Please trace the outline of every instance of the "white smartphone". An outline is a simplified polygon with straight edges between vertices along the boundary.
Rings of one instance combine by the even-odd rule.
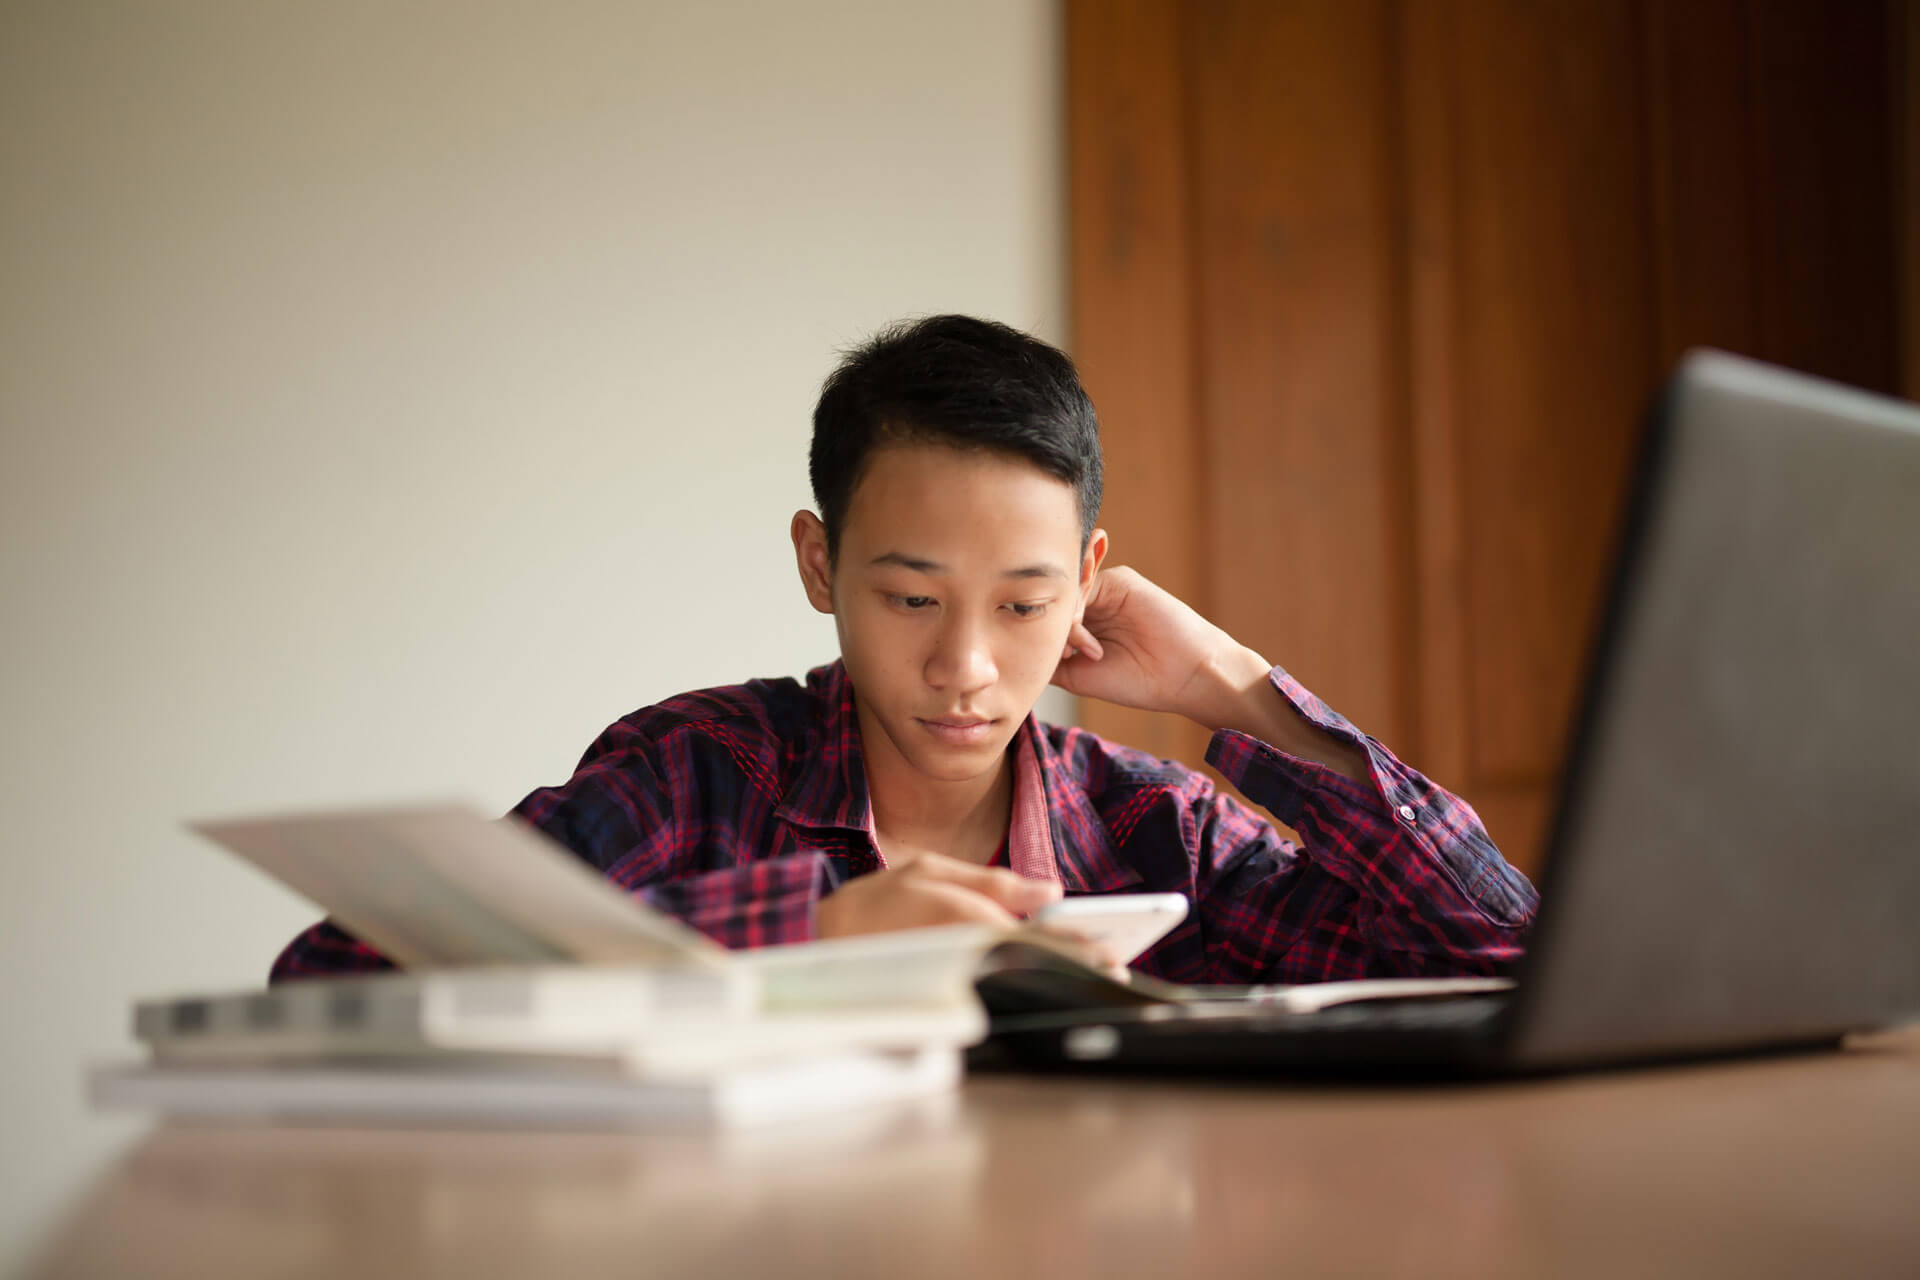
[[[1111,950],[1123,964],[1130,962],[1186,918],[1190,906],[1185,894],[1176,893],[1159,893],[1090,895],[1063,899],[1035,913],[1029,920],[1039,928],[1101,945]]]

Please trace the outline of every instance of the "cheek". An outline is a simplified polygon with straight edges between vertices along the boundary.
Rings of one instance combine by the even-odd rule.
[[[878,603],[862,602],[851,607],[842,607],[836,613],[836,625],[843,658],[851,669],[857,665],[862,669],[869,685],[898,680],[902,671],[918,670],[925,628],[915,625],[916,619],[904,616]]]
[[[1044,621],[1030,624],[1022,629],[1009,645],[1009,660],[1006,664],[1021,682],[1043,685],[1050,680],[1063,654],[1071,624],[1071,615],[1062,615],[1058,621],[1051,617]]]

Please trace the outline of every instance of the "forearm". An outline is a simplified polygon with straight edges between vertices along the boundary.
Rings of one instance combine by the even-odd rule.
[[[1272,664],[1250,648],[1236,645],[1205,663],[1190,685],[1184,713],[1211,732],[1226,729],[1246,734],[1296,758],[1319,764],[1354,782],[1367,786],[1371,780],[1370,766],[1364,750],[1324,730],[1307,719],[1272,686]]]
[[[1536,897],[1527,881],[1502,858],[1469,805],[1398,760],[1387,747],[1366,736],[1278,668],[1263,673],[1266,689],[1288,714],[1275,718],[1250,697],[1253,732],[1232,723],[1223,725],[1211,744],[1208,760],[1248,796],[1301,835],[1313,868],[1345,884],[1357,895],[1350,926],[1310,927],[1296,933],[1341,939],[1338,949],[1355,951],[1336,965],[1332,957],[1309,958],[1309,965],[1331,973],[1355,963],[1366,973],[1489,972],[1511,961],[1531,919]],[[1347,751],[1360,758],[1359,778],[1328,761]],[[1342,751],[1326,752],[1324,741],[1335,743]]]

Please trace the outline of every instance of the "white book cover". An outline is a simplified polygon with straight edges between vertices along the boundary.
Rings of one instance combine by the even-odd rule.
[[[192,823],[190,828],[248,860],[324,908],[345,928],[407,969],[483,964],[580,963],[715,966],[725,963],[726,949],[675,918],[647,909],[548,838],[512,818],[488,819],[463,807],[450,805]]]

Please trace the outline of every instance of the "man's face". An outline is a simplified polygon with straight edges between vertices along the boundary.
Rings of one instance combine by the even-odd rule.
[[[866,754],[894,758],[931,780],[964,781],[996,769],[1008,743],[1052,677],[1106,542],[1101,532],[1082,556],[1075,490],[1019,457],[929,444],[888,445],[873,455],[852,497],[829,582],[808,567],[824,568],[824,532],[807,512],[794,525],[811,602],[835,616],[843,660],[854,686]],[[802,537],[804,520],[817,545],[811,557]]]

